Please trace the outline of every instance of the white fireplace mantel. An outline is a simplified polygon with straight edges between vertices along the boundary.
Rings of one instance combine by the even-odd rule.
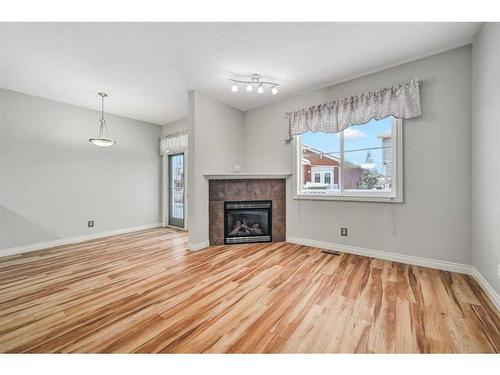
[[[289,178],[292,174],[288,173],[221,173],[217,174],[203,174],[203,176],[209,180],[222,180],[227,179],[225,180],[240,179],[285,179]]]

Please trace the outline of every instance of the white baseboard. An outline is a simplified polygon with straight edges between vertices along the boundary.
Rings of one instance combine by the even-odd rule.
[[[400,254],[377,250],[327,242],[287,236],[287,242],[303,245],[338,251],[352,254],[365,256],[380,259],[427,267],[437,269],[465,274],[472,274],[472,267],[469,265],[439,260]]]
[[[0,249],[0,257],[20,254],[54,247],[64,245],[76,243],[106,237],[128,233],[132,232],[160,227],[162,223],[154,223],[130,228],[120,229],[103,232],[84,235],[50,241],[31,244],[8,248]]]
[[[472,275],[492,302],[496,307],[499,312],[500,312],[500,296],[488,282],[480,273],[475,267],[471,267],[472,271]]]
[[[189,242],[187,246],[189,251],[196,251],[204,249],[208,247],[209,247],[209,242],[207,239],[206,241],[195,243],[193,243]]]

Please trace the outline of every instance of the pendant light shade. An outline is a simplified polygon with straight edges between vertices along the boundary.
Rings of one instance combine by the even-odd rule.
[[[88,141],[97,146],[104,147],[108,147],[113,145],[117,143],[111,138],[111,137],[107,128],[105,119],[104,118],[104,99],[108,95],[104,93],[98,93],[99,96],[101,96],[102,103],[101,112],[101,118],[99,121],[99,133],[97,138],[92,138]]]

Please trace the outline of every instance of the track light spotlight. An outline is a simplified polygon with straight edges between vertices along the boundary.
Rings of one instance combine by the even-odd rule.
[[[232,82],[231,91],[235,93],[239,90],[238,84],[245,85],[245,91],[249,92],[253,91],[255,85],[257,88],[257,93],[262,95],[265,91],[264,86],[270,86],[272,94],[275,95],[279,92],[277,88],[279,85],[278,83],[270,81],[265,81],[261,80],[261,75],[257,74],[251,74],[248,79],[238,79],[230,78],[229,80]]]

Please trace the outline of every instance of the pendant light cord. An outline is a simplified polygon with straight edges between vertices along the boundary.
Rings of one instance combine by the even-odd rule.
[[[101,96],[102,101],[101,112],[101,120],[104,120],[104,96]]]

